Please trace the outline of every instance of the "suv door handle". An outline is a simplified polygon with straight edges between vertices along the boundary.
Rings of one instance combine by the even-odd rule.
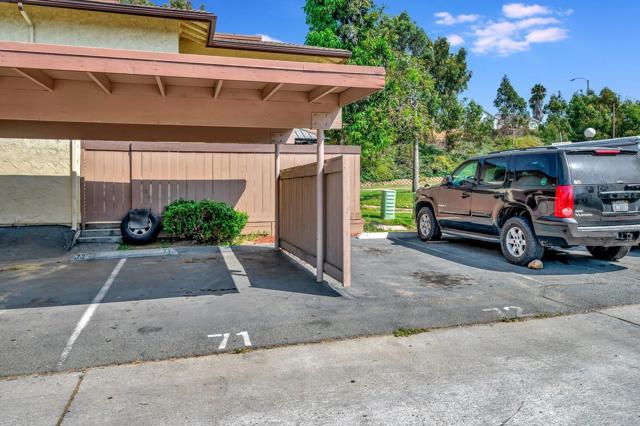
[[[471,196],[471,194],[467,192],[463,192],[461,196],[463,198],[467,198]]]

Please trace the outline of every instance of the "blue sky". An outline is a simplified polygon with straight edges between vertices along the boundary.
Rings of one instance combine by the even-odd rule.
[[[503,74],[507,74],[520,94],[527,99],[533,84],[542,83],[551,92],[561,91],[565,98],[586,86],[584,81],[568,82],[574,76],[590,78],[592,89],[598,91],[606,84],[626,98],[640,99],[639,58],[636,47],[640,39],[640,25],[636,17],[640,14],[640,0],[568,0],[521,2],[478,0],[387,0],[379,3],[385,4],[389,13],[396,14],[405,10],[426,30],[430,37],[445,36],[469,50],[469,65],[474,74],[467,91],[462,95],[480,102],[488,111],[493,111],[493,101],[498,84]],[[255,0],[213,1],[204,1],[207,10],[218,14],[218,31],[248,34],[262,34],[278,40],[297,43],[303,43],[307,30],[303,9],[304,0]]]

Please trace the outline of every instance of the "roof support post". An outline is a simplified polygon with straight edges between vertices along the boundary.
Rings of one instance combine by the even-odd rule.
[[[323,264],[324,266],[324,154],[325,142],[324,129],[319,128],[317,131],[317,198],[316,202],[317,212],[317,235],[316,258],[317,262],[316,269],[316,282],[324,282]]]
[[[275,213],[274,228],[274,248],[279,251],[280,247],[280,187],[280,143],[276,142],[275,144],[274,167],[274,183],[275,181],[274,191],[275,197],[274,195],[275,202],[274,209]]]

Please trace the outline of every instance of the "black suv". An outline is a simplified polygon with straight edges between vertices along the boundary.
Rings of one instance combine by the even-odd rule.
[[[594,257],[605,260],[617,260],[627,255],[632,245],[637,245],[640,237],[640,162],[638,137],[597,143],[581,143],[498,152],[471,159],[462,164],[438,186],[418,189],[415,207],[418,234],[423,241],[438,240],[442,233],[500,243],[504,257],[513,264],[524,265],[542,257],[545,247],[558,247],[585,246]]]

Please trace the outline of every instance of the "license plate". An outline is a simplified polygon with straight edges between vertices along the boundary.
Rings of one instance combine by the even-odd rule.
[[[613,213],[614,212],[628,212],[629,210],[629,205],[628,201],[624,200],[625,201],[613,201],[612,206]]]

